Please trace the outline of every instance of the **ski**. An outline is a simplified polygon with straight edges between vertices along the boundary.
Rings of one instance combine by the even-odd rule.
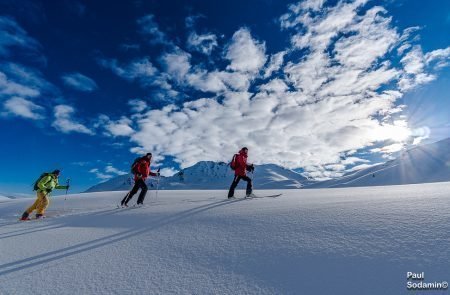
[[[261,196],[252,194],[254,195],[252,196],[246,196],[245,198],[249,199],[260,198],[274,198],[279,197],[283,194],[281,192],[280,194],[268,195],[263,195]]]
[[[149,206],[147,205],[140,204],[142,205],[140,205],[136,204],[130,207],[130,209],[132,209],[145,208]]]

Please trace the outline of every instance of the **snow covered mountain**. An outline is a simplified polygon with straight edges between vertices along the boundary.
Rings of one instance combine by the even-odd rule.
[[[257,165],[253,176],[255,189],[278,189],[346,187],[391,185],[438,182],[450,181],[450,138],[435,143],[417,146],[402,153],[398,158],[379,165],[353,172],[336,179],[320,182],[314,182],[307,179],[300,174],[291,170],[273,164]],[[229,189],[233,176],[233,172],[226,163],[220,162],[203,161],[185,169],[170,177],[161,177],[159,186],[161,190],[208,189]],[[129,190],[132,186],[131,175],[122,175],[91,187],[86,192]],[[157,180],[151,177],[148,181],[149,186],[156,186]],[[238,188],[242,188],[246,185],[243,181]]]
[[[396,185],[404,184],[425,183],[441,182],[450,181],[450,138],[430,144],[418,146],[403,152],[397,159],[378,165],[345,175],[340,178],[312,184],[307,186],[307,188],[320,188],[343,187]]]
[[[163,190],[200,189],[228,189],[232,181],[234,173],[226,163],[220,162],[202,161],[192,166],[182,170],[170,177],[161,177],[159,185],[159,188]],[[253,176],[255,189],[284,189],[299,188],[309,181],[297,172],[273,164],[255,165],[255,173]],[[86,192],[110,191],[125,190],[130,189],[132,182],[129,175],[122,175],[109,180],[89,188]],[[149,186],[156,186],[157,180],[153,178],[148,180]],[[244,187],[245,181],[239,184],[238,188]]]

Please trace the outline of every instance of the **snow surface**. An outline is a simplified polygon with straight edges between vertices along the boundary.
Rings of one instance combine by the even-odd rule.
[[[181,171],[170,177],[161,177],[158,185],[160,189],[164,190],[207,189],[228,189],[233,181],[234,173],[228,165],[223,162],[202,161]],[[290,189],[302,187],[308,180],[300,174],[291,170],[273,164],[255,165],[255,174],[248,174],[252,177],[254,188],[259,189]],[[128,190],[132,185],[131,175],[122,175],[89,188],[86,192]],[[157,187],[157,179],[150,177],[147,182],[150,186]]]
[[[0,202],[8,201],[11,200],[11,199],[5,196],[1,195],[0,196]]]
[[[156,201],[154,190],[146,198],[147,207],[134,209],[115,209],[115,205],[125,192],[105,192],[74,195],[54,197],[50,206],[47,219],[21,222],[16,219],[33,200],[21,199],[0,203],[0,294],[305,294],[418,294],[406,290],[406,275],[408,271],[425,273],[425,282],[450,280],[450,183],[443,183],[382,187],[300,190],[284,190],[281,197],[269,198],[225,200],[226,191],[160,191]],[[426,291],[419,294],[448,294],[448,291]],[[281,191],[256,191],[261,196]]]

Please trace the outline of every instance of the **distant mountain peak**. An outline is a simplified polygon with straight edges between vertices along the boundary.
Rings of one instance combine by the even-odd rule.
[[[201,161],[191,166],[183,169],[176,173],[170,177],[161,177],[159,185],[159,189],[228,189],[233,179],[234,173],[226,162]],[[254,183],[254,189],[283,189],[300,188],[306,183],[310,182],[300,174],[296,172],[274,164],[265,164],[263,165],[256,165]],[[129,181],[130,175],[122,175],[109,180],[89,188],[86,192],[117,190],[127,190],[131,188],[131,184]],[[156,180],[150,178],[147,182],[151,185]],[[241,189],[244,184],[240,184]]]

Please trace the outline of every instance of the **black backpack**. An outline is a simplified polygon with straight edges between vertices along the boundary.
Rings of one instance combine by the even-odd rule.
[[[138,165],[141,159],[141,157],[137,157],[139,158],[136,158],[131,166],[131,173],[135,174],[139,173],[138,169]]]
[[[233,157],[231,162],[230,163],[230,168],[233,170],[237,169],[236,168],[236,158],[237,154],[236,153]]]
[[[38,185],[41,180],[45,177],[51,174],[52,173],[49,173],[45,172],[41,174],[39,178],[35,181],[33,187],[33,191],[35,191],[39,190],[39,189]]]

